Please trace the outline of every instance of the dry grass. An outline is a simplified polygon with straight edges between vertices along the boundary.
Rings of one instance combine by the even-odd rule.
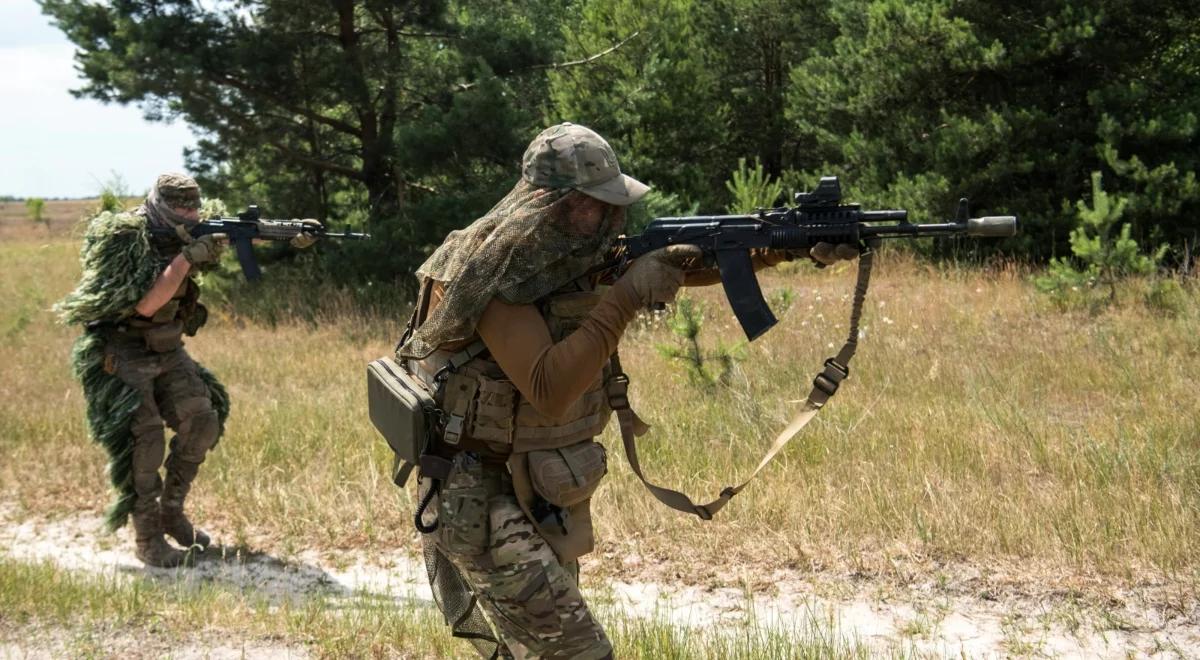
[[[1200,413],[1192,380],[1200,361],[1196,297],[1180,315],[1166,318],[1133,302],[1097,316],[1054,312],[1042,304],[1019,269],[934,268],[896,256],[879,263],[853,375],[827,409],[762,476],[711,523],[701,523],[658,506],[618,458],[596,504],[601,546],[590,568],[622,572],[627,553],[642,554],[641,568],[694,577],[735,574],[768,581],[776,568],[829,569],[907,576],[931,562],[1001,566],[1007,570],[1124,584],[1162,578],[1193,585],[1198,567],[1194,550],[1200,537]],[[292,322],[266,327],[217,316],[188,349],[222,378],[235,398],[229,433],[204,467],[194,495],[198,518],[237,539],[274,548],[416,548],[409,497],[388,483],[389,454],[365,417],[364,364],[390,350],[405,316],[381,320],[351,315],[320,326]],[[641,444],[646,471],[656,480],[706,498],[747,472],[808,390],[811,377],[841,341],[853,274],[847,267],[818,272],[805,267],[763,278],[768,293],[790,286],[798,299],[777,328],[750,346],[730,388],[699,390],[652,348],[670,339],[660,324],[644,323],[627,337],[623,353],[640,413],[656,427]],[[74,331],[55,324],[47,308],[73,285],[78,245],[64,236],[48,240],[2,221],[0,231],[26,234],[0,243],[0,448],[0,492],[32,511],[100,510],[107,501],[101,451],[86,441],[79,388],[69,377],[67,355]],[[739,339],[718,287],[693,293],[707,305],[706,341]],[[604,438],[611,448],[621,444],[612,428]]]
[[[634,514],[600,517],[604,539],[642,537],[638,544],[670,556],[680,546],[707,558],[756,559],[786,565],[868,562],[879,570],[897,556],[1040,563],[1071,572],[1097,572],[1137,581],[1143,568],[1193,575],[1200,499],[1200,413],[1191,376],[1200,364],[1195,297],[1183,315],[1169,319],[1132,303],[1096,317],[1048,311],[1016,268],[987,272],[929,268],[903,258],[880,263],[852,379],[812,426],[714,525],[691,522],[657,508],[623,469],[601,496],[600,508]],[[661,428],[646,441],[644,462],[661,482],[687,485],[692,493],[712,494],[752,468],[766,444],[807,392],[810,378],[841,343],[852,275],[848,272],[768,277],[766,288],[795,287],[799,302],[780,325],[750,347],[739,384],[703,397],[677,373],[666,373],[650,346],[662,338],[657,329],[624,343],[642,414]],[[718,290],[702,291],[716,337],[737,340]]]
[[[396,658],[477,658],[469,645],[448,635],[440,613],[429,603],[398,606],[394,600],[366,592],[342,598],[318,593],[297,601],[271,602],[268,598],[227,585],[184,581],[171,573],[131,578],[114,575],[94,576],[70,572],[49,564],[16,562],[0,555],[0,606],[6,614],[0,621],[0,651],[7,657],[107,657],[140,658],[231,656],[240,650],[242,657]],[[841,637],[834,622],[817,620],[800,630],[771,630],[750,622],[726,626],[726,630],[694,630],[662,620],[633,618],[602,604],[597,609],[604,620],[618,657],[643,659],[728,658],[733,659],[868,658],[867,647]],[[901,644],[887,655],[905,658],[906,652]]]

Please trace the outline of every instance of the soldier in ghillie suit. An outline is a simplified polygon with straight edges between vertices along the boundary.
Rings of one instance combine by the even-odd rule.
[[[441,414],[434,451],[446,472],[440,479],[421,473],[418,500],[426,563],[434,595],[454,635],[471,640],[484,657],[611,658],[611,644],[580,594],[577,559],[594,548],[589,501],[607,470],[606,449],[593,439],[604,429],[615,407],[625,408],[623,375],[615,355],[623,331],[641,308],[672,301],[680,285],[716,284],[719,274],[703,267],[698,247],[675,246],[639,257],[612,286],[600,287],[588,271],[603,261],[625,226],[625,208],[646,194],[647,186],[621,173],[613,150],[601,136],[582,126],[562,123],[539,134],[524,153],[522,179],[491,211],[463,230],[453,232],[417,272],[422,288],[412,324],[397,354],[405,368],[432,391]],[[844,246],[820,245],[811,256],[825,262],[852,256]],[[765,253],[755,255],[755,266],[769,266],[794,255]]]
[[[108,511],[107,526],[114,531],[132,517],[138,559],[151,566],[168,567],[180,565],[187,555],[164,540],[164,532],[185,548],[208,546],[210,537],[195,528],[184,513],[184,501],[208,451],[217,443],[229,412],[229,396],[214,376],[190,358],[183,346],[183,335],[193,336],[207,318],[193,274],[216,264],[222,246],[212,234],[194,240],[186,230],[199,221],[200,191],[196,182],[184,174],[163,174],[157,180],[144,203],[132,213],[102,213],[89,223],[81,253],[82,275],[78,287],[56,306],[64,321],[84,328],[73,349],[73,369],[85,392],[87,421],[93,438],[109,453],[108,473],[118,498]],[[164,422],[175,431],[165,466],[165,480],[159,476],[166,448]]]

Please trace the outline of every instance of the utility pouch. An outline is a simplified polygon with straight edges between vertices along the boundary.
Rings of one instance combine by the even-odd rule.
[[[205,325],[208,319],[208,313],[207,309],[204,305],[197,302],[186,308],[186,313],[182,317],[184,335],[190,336],[195,336],[199,329]]]
[[[473,405],[470,433],[471,437],[485,442],[497,453],[507,453],[511,450],[515,421],[515,408],[518,394],[510,381],[498,380],[480,374],[477,378],[477,392]]]
[[[426,447],[436,408],[434,399],[423,383],[411,375],[404,367],[391,357],[384,357],[370,363],[367,368],[368,382],[368,409],[370,420],[400,460],[412,465],[417,465]],[[403,471],[402,475],[398,473],[397,485],[403,486],[409,471]]]
[[[181,303],[179,299],[171,299],[160,307],[149,320],[155,323],[165,323],[175,320],[181,307]]]
[[[607,455],[603,445],[591,439],[570,446],[556,449],[530,451],[528,457],[530,482],[535,492],[551,504],[565,508],[584,502],[594,494],[607,470]]]
[[[165,353],[182,347],[183,322],[174,320],[167,323],[147,328],[143,331],[142,336],[146,346],[149,350],[159,353]]]

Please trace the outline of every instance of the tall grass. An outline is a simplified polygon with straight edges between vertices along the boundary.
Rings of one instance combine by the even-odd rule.
[[[1193,380],[1200,364],[1197,298],[1189,292],[1183,310],[1167,318],[1133,303],[1095,315],[1051,311],[1016,267],[979,270],[929,266],[895,256],[879,263],[852,377],[820,416],[768,470],[713,521],[704,524],[655,504],[620,458],[595,503],[601,551],[590,560],[589,571],[620,571],[628,552],[658,559],[664,574],[766,580],[779,567],[901,573],[905,561],[989,564],[1133,582],[1151,572],[1193,580],[1200,532],[1200,413]],[[363,370],[367,361],[390,352],[404,321],[403,308],[391,314],[342,312],[301,323],[279,316],[272,325],[219,314],[187,348],[227,384],[235,402],[227,434],[202,470],[193,499],[198,520],[235,539],[287,550],[354,547],[378,551],[416,548],[409,498],[386,479],[391,456],[366,419]],[[652,479],[706,498],[745,475],[803,398],[818,367],[841,343],[853,274],[847,266],[817,272],[802,265],[764,276],[767,294],[791,289],[792,308],[779,326],[751,345],[727,386],[702,391],[653,347],[670,339],[661,322],[641,321],[623,341],[623,361],[633,380],[633,401],[654,430],[641,442],[642,462]],[[101,451],[86,441],[79,388],[69,377],[67,355],[74,331],[55,325],[46,308],[74,285],[76,244],[61,238],[0,243],[0,453],[0,491],[30,511],[101,510],[107,499]],[[706,304],[703,341],[737,341],[740,333],[717,287],[688,293]],[[611,448],[621,443],[611,427],[603,439]]]

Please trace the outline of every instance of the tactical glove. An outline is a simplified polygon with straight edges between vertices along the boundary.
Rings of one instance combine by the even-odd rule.
[[[291,238],[289,242],[292,247],[298,249],[306,249],[318,241],[317,236],[303,232]],[[303,225],[317,229],[323,228],[323,225],[318,221],[314,219],[304,219],[300,221]]]
[[[684,265],[703,259],[703,253],[699,247],[692,245],[673,245],[650,252],[635,260],[618,282],[624,282],[631,287],[644,306],[651,307],[672,302],[684,280]]]
[[[224,248],[223,244],[218,240],[215,234],[207,234],[183,246],[181,252],[186,260],[195,268],[217,263]]]
[[[841,260],[851,260],[859,257],[859,251],[857,247],[853,245],[844,243],[835,245],[830,243],[822,242],[812,247],[809,252],[809,256],[821,266],[829,266]]]

